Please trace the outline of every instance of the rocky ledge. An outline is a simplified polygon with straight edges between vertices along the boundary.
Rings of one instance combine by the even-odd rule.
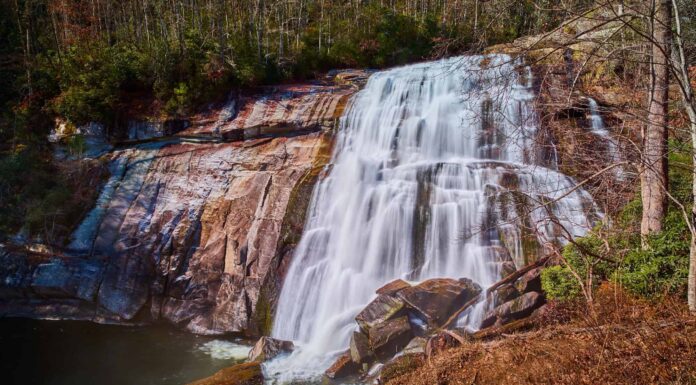
[[[334,128],[351,95],[366,76],[353,72],[332,74],[336,80],[262,90],[255,94],[236,97],[223,107],[201,114],[178,126],[176,133],[129,127],[139,141],[107,152],[101,159],[108,163],[111,174],[93,208],[73,235],[68,248],[38,252],[7,247],[0,249],[0,316],[18,316],[88,320],[119,323],[141,323],[163,320],[202,334],[238,333],[248,335],[261,335],[269,329],[277,295],[295,244],[299,239],[314,182],[329,159]],[[212,140],[192,141],[189,137],[195,134]]]

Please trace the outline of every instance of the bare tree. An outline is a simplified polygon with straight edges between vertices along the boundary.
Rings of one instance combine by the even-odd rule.
[[[667,180],[668,94],[669,86],[671,35],[671,5],[669,0],[654,0],[651,17],[652,25],[651,83],[647,125],[643,137],[643,159],[641,163],[641,194],[643,205],[643,209],[641,225],[641,234],[645,236],[662,230],[667,204],[666,190]]]

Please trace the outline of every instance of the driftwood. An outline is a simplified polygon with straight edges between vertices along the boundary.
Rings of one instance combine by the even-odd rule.
[[[486,293],[489,294],[499,287],[508,283],[512,282],[516,280],[523,275],[532,270],[536,268],[545,264],[550,258],[550,256],[542,258],[535,262],[527,265],[520,269],[510,274],[501,280],[497,282],[487,289]]]

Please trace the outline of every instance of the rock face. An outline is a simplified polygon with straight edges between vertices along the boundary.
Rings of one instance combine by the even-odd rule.
[[[107,154],[112,173],[92,211],[75,232],[68,250],[59,258],[0,252],[0,315],[83,319],[124,323],[164,320],[201,334],[241,333],[248,335],[260,335],[269,330],[277,295],[295,243],[299,240],[313,184],[330,156],[332,130],[350,96],[358,88],[353,85],[325,83],[287,86],[235,99],[234,108],[226,106],[171,127],[163,124],[161,132],[178,135],[132,146]],[[134,125],[130,131],[148,133]],[[196,140],[186,138],[193,134],[200,134]]]
[[[280,340],[264,336],[260,338],[249,353],[248,360],[262,362],[273,358],[282,353],[291,352],[294,348],[293,342],[289,341]]]
[[[359,79],[364,79],[367,74],[363,71],[358,71],[349,75],[339,71],[333,77],[333,81],[324,81],[311,84],[287,85],[265,88],[260,94],[235,94],[231,96],[219,114],[207,116],[181,133],[183,135],[213,135],[228,139],[238,140],[298,132],[313,131],[332,126],[335,119],[341,115],[346,106],[351,95],[355,92]]]

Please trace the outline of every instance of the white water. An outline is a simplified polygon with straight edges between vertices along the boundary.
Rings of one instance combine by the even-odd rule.
[[[251,350],[250,346],[238,344],[233,342],[222,340],[213,340],[201,345],[198,349],[207,354],[213,359],[226,360],[246,360]]]
[[[618,147],[610,133],[605,126],[601,113],[600,113],[598,104],[594,98],[588,98],[590,113],[591,130],[593,134],[604,141],[608,152],[607,155],[609,163],[616,163],[621,161],[621,157],[619,152]],[[615,176],[619,179],[623,178],[623,172],[621,168],[617,167],[614,171]]]
[[[280,383],[300,379],[316,379],[348,345],[351,332],[356,329],[354,316],[375,297],[375,290],[397,277],[417,281],[433,277],[468,277],[485,287],[499,280],[502,263],[513,261],[518,267],[525,264],[523,234],[530,233],[542,244],[562,241],[559,223],[573,236],[584,235],[596,214],[591,197],[581,189],[568,192],[576,184],[571,178],[535,164],[540,162],[534,145],[538,122],[532,106],[531,73],[525,66],[520,73],[507,55],[487,56],[484,70],[481,57],[461,57],[403,67],[374,74],[343,116],[329,174],[315,188],[304,233],[295,254],[280,297],[272,336],[293,341],[300,347],[292,354],[266,363],[265,374]],[[479,323],[486,306],[479,306],[460,321],[474,329]],[[562,198],[543,207],[538,201]]]

